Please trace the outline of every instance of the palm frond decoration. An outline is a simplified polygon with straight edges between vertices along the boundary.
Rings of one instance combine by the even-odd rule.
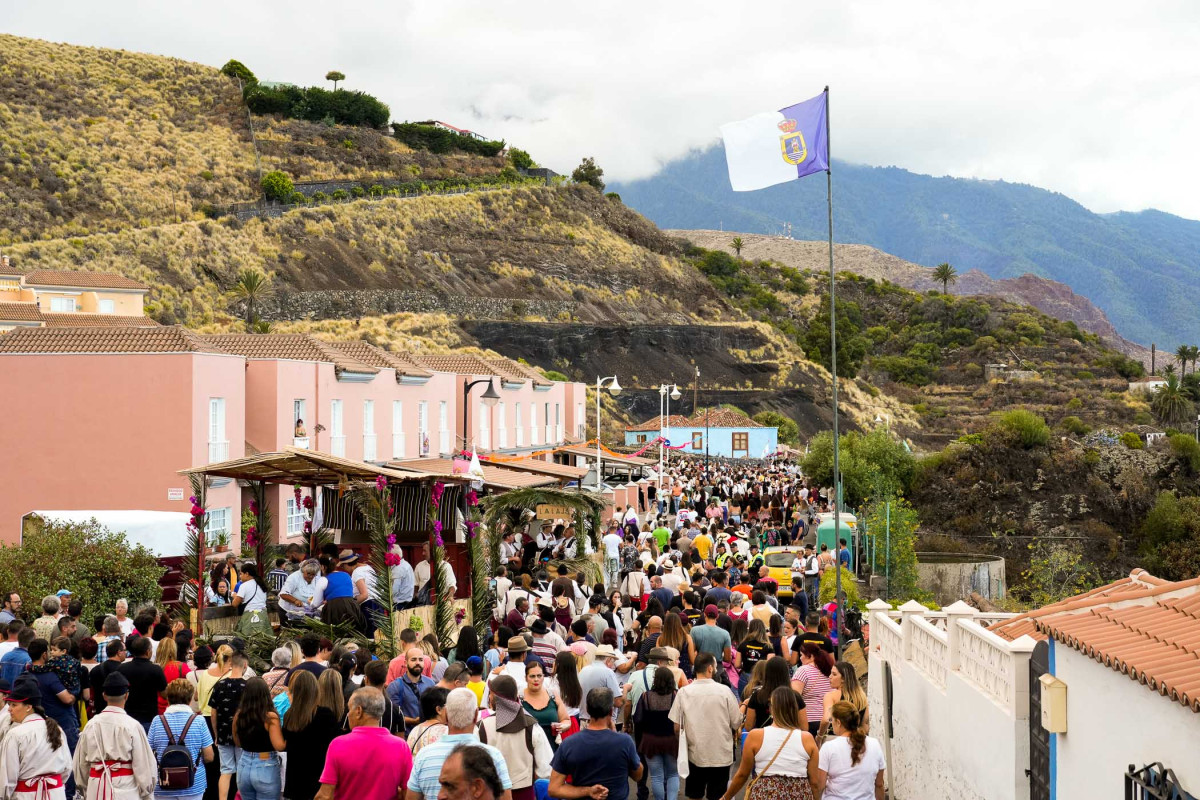
[[[429,508],[429,523],[435,535],[434,543],[430,550],[430,564],[434,596],[434,632],[443,650],[448,650],[456,640],[453,612],[453,596],[449,592],[448,583],[442,566],[445,561],[445,553],[442,535],[442,526],[438,513],[445,488],[445,483],[437,482],[432,486],[431,501]]]
[[[395,530],[396,522],[391,495],[385,483],[381,483],[372,488],[357,489],[350,495],[366,520],[371,546],[369,562],[376,575],[372,597],[382,608],[383,612],[372,612],[372,620],[379,635],[378,654],[389,659],[394,657],[396,649],[392,588],[390,577],[391,548],[396,542]]]
[[[207,477],[193,473],[189,477],[192,493],[192,515],[187,527],[189,532],[185,554],[181,567],[183,573],[186,577],[180,591],[180,599],[186,608],[195,608],[197,612],[197,620],[202,632],[205,600],[204,588],[207,576],[206,554],[207,548],[206,536],[207,518],[206,513],[207,491]],[[194,513],[196,509],[201,510],[199,514]]]
[[[492,617],[493,607],[490,584],[489,564],[483,553],[483,538],[485,534],[476,493],[472,490],[467,493],[465,499],[467,510],[466,530],[468,555],[472,573],[472,589],[471,604],[473,625],[481,638],[485,636],[489,629],[489,621]]]
[[[254,481],[250,483],[251,496],[250,511],[255,515],[255,524],[247,533],[247,539],[245,543],[253,549],[256,566],[260,580],[265,576],[273,548],[270,542],[272,527],[272,515],[266,501],[266,483],[261,481]]]
[[[559,564],[566,565],[569,574],[583,573],[587,580],[588,585],[591,586],[604,581],[602,565],[592,558],[587,556],[579,556],[572,558],[565,558],[548,561],[548,572],[553,575]]]
[[[600,549],[601,517],[605,504],[603,500],[590,492],[540,488],[524,488],[485,498],[481,501],[484,511],[484,519],[488,533],[486,544],[488,565],[491,574],[495,574],[499,565],[499,541],[505,522],[516,531],[528,518],[532,519],[538,505],[553,505],[569,507],[573,511],[577,550],[578,554],[586,552],[586,545],[590,533],[594,552]]]

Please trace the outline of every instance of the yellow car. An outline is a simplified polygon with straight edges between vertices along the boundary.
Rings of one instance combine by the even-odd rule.
[[[801,571],[793,572],[792,565],[795,558],[804,556],[802,546],[791,545],[790,546],[767,547],[764,553],[764,562],[768,569],[769,577],[778,583],[778,598],[790,598],[792,594],[792,583],[793,577],[802,575]]]

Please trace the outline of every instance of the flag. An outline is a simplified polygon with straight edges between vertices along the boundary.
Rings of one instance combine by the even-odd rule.
[[[829,169],[829,154],[826,119],[827,109],[827,91],[818,96],[775,112],[762,113],[745,120],[721,126],[730,181],[734,191],[753,191]]]

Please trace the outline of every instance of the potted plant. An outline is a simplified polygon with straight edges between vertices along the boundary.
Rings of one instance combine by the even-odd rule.
[[[229,550],[230,536],[228,531],[221,531],[215,534],[213,542],[215,552],[220,553],[224,553]]]

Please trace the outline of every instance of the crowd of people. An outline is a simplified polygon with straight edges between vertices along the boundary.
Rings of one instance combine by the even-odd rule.
[[[827,500],[790,465],[717,465],[709,471],[681,460],[661,492],[647,491],[636,508],[617,509],[597,543],[605,562],[604,581],[592,583],[552,561],[576,540],[571,527],[551,523],[501,531],[501,567],[493,580],[494,616],[485,626],[462,626],[452,647],[409,628],[400,632],[398,655],[385,660],[351,640],[333,642],[298,627],[257,674],[243,638],[198,647],[190,630],[155,607],[140,608],[132,618],[123,600],[90,631],[79,618],[82,607],[67,590],[42,600],[42,614],[30,626],[21,621],[21,597],[9,594],[0,613],[0,691],[8,697],[0,717],[0,800],[187,798],[225,800],[382,798],[622,800],[675,800],[730,800],[743,790],[750,800],[883,800],[883,754],[869,732],[868,698],[852,664],[835,658],[836,604],[817,607],[819,575],[843,557],[799,550],[790,588],[771,580],[760,547],[811,544],[814,523]],[[260,579],[252,563],[215,567],[209,591],[266,618],[266,596],[277,596],[282,614],[357,620],[371,618],[369,576],[346,550],[312,559],[296,548]],[[407,582],[415,598],[428,578],[427,572],[394,570],[388,579]]]

